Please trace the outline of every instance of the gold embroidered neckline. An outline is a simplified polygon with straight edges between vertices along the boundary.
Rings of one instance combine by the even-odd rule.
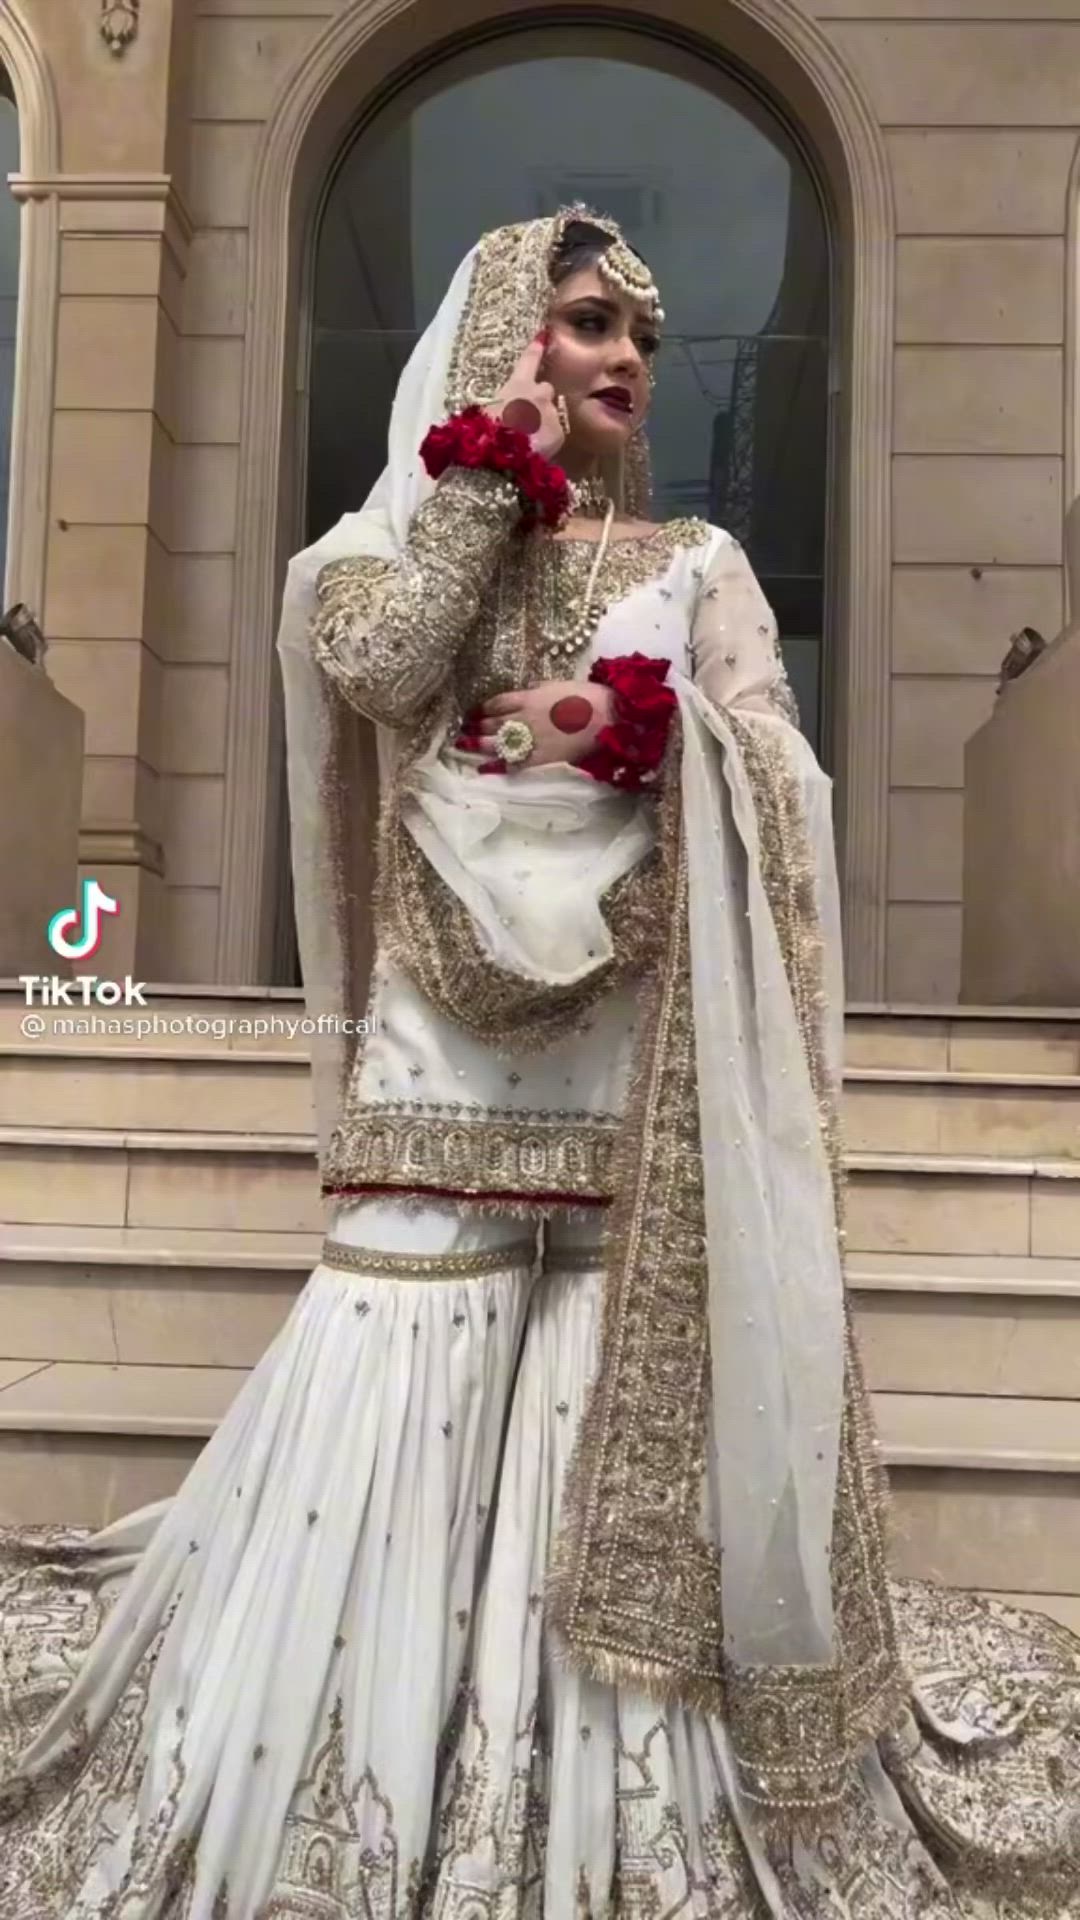
[[[678,536],[684,533],[700,541],[703,531],[709,531],[709,523],[697,516],[680,516],[674,519],[656,523],[647,535],[612,532],[609,539],[609,547],[631,545],[649,547],[662,535],[674,536],[673,544],[678,545]],[[594,549],[599,543],[599,539],[588,536],[561,537],[551,534],[549,543],[556,548],[580,546]]]
[[[566,678],[573,662],[584,653],[606,612],[633,592],[663,578],[681,547],[702,547],[712,534],[708,522],[687,516],[659,523],[647,537],[632,536],[612,542],[600,556],[593,540],[557,541],[549,537],[530,542],[525,551],[525,605],[526,651],[524,663],[530,682]],[[574,561],[564,557],[570,547],[582,550]],[[567,625],[565,608],[569,600],[571,612]]]

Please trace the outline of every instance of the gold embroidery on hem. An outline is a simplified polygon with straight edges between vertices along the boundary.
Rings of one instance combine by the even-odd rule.
[[[846,1286],[844,1296],[844,1395],[831,1558],[839,1664],[831,1668],[735,1670],[731,1675],[730,1704],[737,1764],[747,1794],[765,1802],[763,1825],[782,1833],[793,1824],[810,1832],[821,1814],[814,1801],[835,1799],[845,1766],[861,1744],[894,1726],[909,1694],[889,1599],[887,1552],[891,1510],[889,1486],[874,1443],[873,1421]],[[785,739],[772,728],[735,714],[729,716],[753,792],[762,870],[819,1111],[819,1120],[832,1178],[837,1229],[842,1245],[844,1193],[838,1090],[831,1080],[825,1053],[824,953],[817,908],[815,871],[799,787]]]
[[[587,1113],[474,1118],[356,1106],[336,1129],[328,1151],[324,1184],[328,1189],[360,1185],[449,1188],[461,1194],[510,1195],[521,1198],[564,1195],[569,1199],[607,1200],[611,1193],[611,1162],[618,1127]]]

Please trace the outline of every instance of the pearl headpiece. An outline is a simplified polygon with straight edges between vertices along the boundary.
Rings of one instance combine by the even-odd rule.
[[[659,290],[646,263],[626,242],[617,223],[581,203],[560,211],[564,223],[576,220],[585,221],[611,236],[611,244],[597,260],[597,271],[614,287],[644,309],[655,324],[662,324],[666,316],[660,302]]]
[[[634,303],[643,307],[651,319],[660,325],[665,320],[665,313],[660,304],[659,291],[645,263],[621,238],[613,243],[600,257],[597,263],[597,269],[601,276],[630,298]]]

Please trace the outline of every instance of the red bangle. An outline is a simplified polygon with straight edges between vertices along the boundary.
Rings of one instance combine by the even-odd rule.
[[[614,695],[615,721],[599,731],[593,749],[576,764],[594,778],[634,791],[656,785],[664,755],[671,718],[677,704],[674,690],[662,684],[668,673],[670,661],[637,653],[594,661],[588,679],[610,687]]]
[[[522,498],[527,519],[539,519],[549,526],[557,526],[569,511],[571,503],[570,487],[564,470],[533,450],[529,436],[486,413],[474,404],[429,430],[419,450],[428,474],[437,479],[452,465],[470,468],[487,468],[502,472],[514,481]]]

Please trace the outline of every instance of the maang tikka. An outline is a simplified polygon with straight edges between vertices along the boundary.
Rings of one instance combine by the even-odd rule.
[[[597,268],[601,276],[645,311],[648,317],[657,324],[662,324],[666,316],[660,304],[659,291],[645,262],[619,237],[599,256]]]
[[[611,236],[611,243],[597,259],[597,270],[613,287],[644,309],[651,321],[660,326],[666,317],[660,302],[659,290],[646,263],[625,240],[616,223],[582,203],[561,209],[560,218],[564,225],[572,220],[580,220],[597,227]]]

